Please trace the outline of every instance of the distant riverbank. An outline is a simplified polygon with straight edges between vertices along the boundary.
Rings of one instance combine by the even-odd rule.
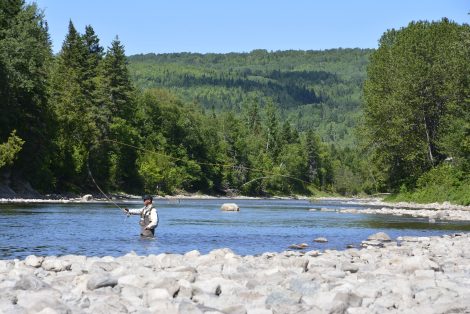
[[[445,210],[457,210],[470,211],[470,206],[466,206],[454,204],[448,202],[423,204],[410,202],[387,202],[378,197],[323,197],[313,198],[306,196],[282,196],[262,197],[240,196],[217,196],[202,194],[182,194],[178,195],[155,196],[154,199],[158,200],[199,199],[214,199],[245,200],[254,199],[305,200],[316,200],[326,202],[330,201],[341,202],[348,204],[368,205],[372,207],[376,207],[381,206],[393,209],[407,210],[412,209]],[[42,198],[0,198],[0,203],[9,203],[13,204],[30,203],[84,203],[88,202],[93,203],[109,202],[103,195],[95,196],[88,194],[87,195],[71,197],[53,196],[46,195]],[[141,200],[141,196],[125,194],[110,194],[108,197],[117,202],[122,201],[130,201]]]
[[[58,196],[52,197],[44,196],[44,198],[0,198],[0,203],[18,204],[27,203],[81,203],[95,203],[110,202],[103,196],[93,196],[88,194],[78,197],[62,197]],[[217,199],[240,200],[260,199],[281,200],[309,200],[310,198],[306,196],[284,196],[262,197],[240,196],[217,196],[198,194],[188,194],[184,195],[176,195],[154,196],[154,200],[167,200],[190,199]],[[108,195],[114,202],[127,201],[132,201],[141,200],[141,196],[131,195]]]

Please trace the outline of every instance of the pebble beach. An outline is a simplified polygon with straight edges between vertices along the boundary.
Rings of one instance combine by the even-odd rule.
[[[29,256],[23,260],[0,260],[0,312],[5,313],[251,313],[421,313],[470,313],[470,234],[462,233],[437,237],[402,237],[395,239],[384,237],[372,237],[359,249],[315,251],[287,251],[280,253],[267,253],[257,256],[238,256],[228,249],[218,249],[204,255],[195,250],[184,254],[165,254],[142,256],[131,253],[120,257],[54,256]]]

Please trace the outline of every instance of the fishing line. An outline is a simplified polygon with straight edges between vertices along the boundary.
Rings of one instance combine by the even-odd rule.
[[[253,179],[239,186],[241,187],[257,180],[278,176],[279,177],[283,177],[298,181],[307,184],[311,184],[311,183],[301,179],[287,175],[278,174],[276,173],[254,168],[248,167],[243,167],[243,169],[270,175],[271,176],[265,176]],[[115,140],[108,139],[104,139],[103,141],[113,143],[120,145],[129,147],[138,150],[143,151],[168,158],[177,161],[188,162],[188,160],[176,157],[150,150],[125,143]],[[191,161],[200,165],[217,166],[227,168],[236,168],[240,166],[234,164],[226,164],[214,163]]]

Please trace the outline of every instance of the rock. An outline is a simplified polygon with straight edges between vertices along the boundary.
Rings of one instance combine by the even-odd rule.
[[[369,241],[376,241],[387,242],[391,241],[391,239],[387,234],[383,232],[380,232],[369,236],[367,239]]]
[[[98,274],[93,276],[88,280],[87,285],[87,289],[92,290],[93,290],[105,287],[113,287],[117,285],[118,284],[118,280],[116,278],[112,278],[106,275],[102,275]]]
[[[158,300],[153,300],[149,309],[150,313],[158,313],[173,314],[177,314],[179,313],[178,309],[178,305],[171,302],[167,300],[160,300],[156,299]]]
[[[151,280],[147,286],[147,289],[155,288],[156,289],[161,289],[166,290],[168,295],[172,297],[176,296],[180,288],[178,281],[172,278],[166,278],[171,276],[169,274],[163,277],[158,277],[154,280]]]
[[[23,260],[0,261],[0,313],[204,313],[371,313],[406,312],[419,314],[428,312],[447,313],[464,313],[470,306],[468,285],[470,234],[463,233],[458,236],[426,237],[404,237],[400,247],[389,241],[371,240],[364,242],[381,244],[384,248],[369,246],[365,249],[353,249],[342,251],[326,250],[320,254],[316,251],[308,252],[287,251],[279,253],[266,253],[255,256],[240,256],[228,249],[217,249],[202,255],[196,251],[185,254],[165,254],[142,256],[131,254],[119,257],[95,257],[75,256],[49,257],[44,258],[31,256]],[[72,270],[67,271],[71,262]]]
[[[189,301],[184,301],[179,304],[178,309],[179,313],[196,314],[203,314],[203,311],[200,309],[193,303]]]
[[[153,289],[147,290],[144,297],[144,302],[151,306],[154,301],[166,300],[170,300],[170,295],[166,289],[160,288],[155,288]]]
[[[225,203],[221,206],[221,210],[224,211],[239,211],[240,209],[238,205],[234,203]]]
[[[287,286],[290,290],[298,293],[302,295],[312,295],[317,292],[320,288],[320,284],[314,281],[297,278],[293,278],[293,280],[292,278]]]
[[[369,247],[367,246],[376,247],[384,247],[384,245],[382,241],[376,240],[369,240],[367,241],[362,241],[361,244],[362,247]]]
[[[334,212],[337,210],[333,208],[321,208],[320,211],[325,212]]]
[[[43,281],[39,279],[34,276],[27,275],[23,275],[15,284],[14,289],[20,290],[35,291],[40,290],[44,288],[49,288],[50,286]]]
[[[301,244],[293,244],[288,247],[288,248],[295,249],[304,249],[308,247],[308,244],[304,243],[299,243]]]
[[[423,256],[411,256],[413,257],[408,257],[403,259],[400,264],[402,272],[407,273],[412,273],[416,271],[417,270],[429,270],[427,269],[439,270],[439,265],[434,262]]]
[[[70,309],[66,305],[61,302],[60,295],[58,291],[51,289],[43,289],[39,291],[19,291],[17,297],[17,304],[27,310],[28,313],[39,313],[44,310],[47,311],[53,310],[58,313],[70,313]]]
[[[87,195],[82,196],[81,200],[86,202],[91,201],[93,200],[93,196],[90,194],[85,194]]]
[[[317,250],[312,250],[305,253],[306,256],[316,257],[320,255],[322,255],[320,254],[322,253]]]
[[[341,266],[341,270],[344,271],[349,271],[351,273],[356,273],[359,269],[359,268],[356,264],[350,263],[342,263]]]
[[[145,284],[146,284],[146,280],[143,278],[134,274],[127,274],[129,275],[125,275],[118,278],[118,284],[121,286],[130,286],[138,288],[144,288]]]
[[[273,311],[271,309],[261,308],[259,307],[255,307],[257,308],[248,308],[246,313],[249,314],[273,314]]]
[[[43,261],[44,261],[44,257],[37,257],[34,255],[30,255],[26,257],[25,261],[25,265],[30,266],[36,268],[40,267]]]
[[[221,309],[223,313],[234,314],[246,314],[247,312],[245,305],[241,304],[237,304],[239,305],[232,305]]]
[[[324,237],[319,237],[315,239],[314,238],[314,242],[323,243],[325,243],[329,241]]]
[[[197,257],[201,256],[201,253],[197,250],[194,250],[190,251],[184,254],[184,258],[187,259],[197,258]]]
[[[14,268],[15,264],[13,261],[4,260],[0,260],[0,274],[3,273],[7,273],[12,269]]]
[[[46,257],[42,263],[41,262],[41,266],[44,270],[49,271],[59,272],[69,270],[71,269],[71,263],[67,261],[62,260],[55,257]]]
[[[299,293],[295,293],[288,290],[283,289],[279,289],[269,294],[266,299],[266,304],[271,307],[279,305],[294,305],[299,303],[301,298],[301,296]]]
[[[117,294],[111,294],[111,291],[107,291],[107,293],[100,294],[95,296],[90,302],[89,310],[85,311],[88,313],[127,313],[129,312],[126,307],[121,301],[121,300]]]

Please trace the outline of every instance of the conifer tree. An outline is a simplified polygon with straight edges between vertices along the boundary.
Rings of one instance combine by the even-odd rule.
[[[37,8],[35,4],[27,5],[22,0],[0,1],[0,134],[0,142],[4,142],[12,131],[16,130],[19,137],[25,142],[13,167],[19,176],[42,188],[46,188],[52,181],[49,170],[49,157],[51,149],[49,140],[52,132],[50,126],[54,124],[47,103],[48,98],[47,91],[48,69],[50,65],[52,55],[47,26],[42,14]]]

